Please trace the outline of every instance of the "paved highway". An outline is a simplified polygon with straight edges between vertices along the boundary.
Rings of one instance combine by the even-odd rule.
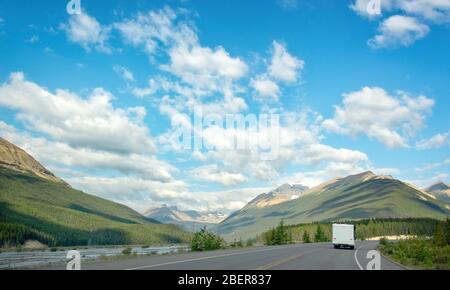
[[[367,256],[368,251],[376,249],[379,242],[371,241],[363,241],[357,243],[355,250],[345,249],[334,249],[331,243],[298,244],[282,246],[260,247],[204,252],[196,252],[180,254],[157,256],[159,255],[136,257],[114,260],[102,260],[82,264],[82,270],[98,270],[102,269],[121,270],[282,270],[286,269],[291,270],[362,270],[366,268],[370,260]],[[402,267],[381,257],[381,270],[402,270]],[[57,266],[50,269],[64,269],[64,266]]]

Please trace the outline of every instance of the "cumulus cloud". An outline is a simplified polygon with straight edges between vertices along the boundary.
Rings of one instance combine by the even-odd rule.
[[[450,0],[397,0],[395,2],[398,7],[406,13],[412,14],[433,22],[440,23],[450,22]]]
[[[365,154],[359,151],[342,148],[336,148],[319,143],[319,121],[311,120],[311,114],[304,112],[291,113],[285,112],[279,124],[270,123],[253,131],[249,126],[224,127],[220,126],[209,126],[203,129],[200,136],[193,135],[193,138],[201,138],[203,146],[195,152],[195,158],[206,165],[199,171],[194,171],[199,176],[216,181],[222,180],[222,185],[243,183],[247,178],[269,181],[277,180],[288,164],[299,164],[313,166],[324,163],[335,162],[354,164],[366,163],[369,159]],[[173,124],[178,124],[182,131],[191,133],[192,127],[188,116],[168,107],[165,112],[171,115]],[[174,143],[168,142],[170,146],[181,146],[176,148],[182,152],[182,148],[177,134],[173,134],[177,137],[169,139]],[[242,115],[243,122],[251,122],[251,120]],[[215,169],[220,168],[219,174]]]
[[[367,42],[373,48],[379,48],[403,46],[408,46],[427,35],[430,29],[427,25],[422,23],[414,17],[396,15],[388,18],[381,23],[378,29],[380,34],[376,35]]]
[[[267,99],[278,100],[279,98],[280,92],[280,88],[275,82],[264,76],[262,76],[251,80],[251,84],[250,84],[254,89],[256,92],[256,99],[263,99],[263,100]]]
[[[304,66],[304,61],[293,56],[289,53],[284,45],[274,40],[273,44],[273,54],[270,66],[269,67],[269,73],[274,79],[279,80],[290,83],[297,81],[300,72]]]
[[[110,37],[111,31],[110,27],[101,25],[95,18],[89,15],[85,12],[81,13],[70,16],[68,23],[62,24],[61,23],[60,28],[66,32],[66,36],[71,42],[76,43],[82,46],[85,50],[90,51],[94,49],[98,51],[107,53],[111,53],[111,49],[107,43]]]
[[[175,167],[163,161],[158,160],[155,156],[147,154],[121,154],[87,148],[75,148],[63,142],[56,142],[48,140],[42,137],[35,137],[28,133],[21,132],[4,122],[0,121],[0,135],[28,152],[46,166],[58,168],[76,168],[80,170],[95,172],[101,170],[115,171],[122,174],[140,176],[152,180],[162,182],[168,182],[173,179],[172,173],[178,171]],[[63,174],[67,172],[63,171]]]
[[[302,148],[298,155],[297,160],[299,163],[306,164],[313,164],[324,161],[330,161],[334,162],[354,164],[365,161],[369,161],[367,155],[359,151],[352,150],[344,148],[335,148],[328,145],[321,144],[317,143],[306,146]]]
[[[47,135],[57,141],[63,142],[75,147],[86,147],[96,150],[131,153],[153,152],[155,148],[153,141],[149,134],[148,128],[144,125],[143,121],[146,111],[144,107],[115,108],[112,103],[113,97],[110,93],[100,88],[94,89],[86,99],[68,91],[59,89],[53,93],[33,82],[26,80],[23,73],[12,73],[8,81],[0,85],[0,105],[11,109],[17,112],[16,117],[29,128]]]
[[[377,140],[390,148],[408,147],[407,141],[409,137],[414,136],[417,131],[424,127],[426,117],[434,105],[434,101],[424,96],[412,97],[400,91],[398,96],[390,96],[384,89],[377,87],[365,87],[359,91],[344,94],[343,106],[336,106],[334,118],[325,120],[322,125],[329,131],[349,135],[357,135],[364,134]]]
[[[367,42],[372,48],[382,48],[391,47],[408,46],[420,39],[425,37],[430,31],[430,25],[442,25],[450,22],[450,0],[383,0],[380,2],[381,6],[381,14],[370,13],[367,8],[369,3],[374,3],[374,1],[368,0],[355,0],[349,7],[358,14],[369,19],[380,18],[392,13],[390,17],[383,19],[378,28],[379,33]]]
[[[130,19],[114,24],[114,27],[119,30],[125,41],[137,47],[142,47],[149,55],[153,55],[160,48],[164,48],[164,52],[167,52],[169,59],[169,63],[161,66],[165,70],[173,74],[192,86],[205,87],[213,91],[219,90],[223,83],[239,79],[247,73],[248,68],[245,62],[237,57],[233,57],[221,46],[214,48],[202,46],[200,43],[194,27],[188,21],[184,21],[173,9],[166,7],[157,11],[151,11],[146,14],[141,13]]]
[[[173,22],[177,17],[176,13],[170,7],[166,7],[160,10],[153,10],[146,13],[138,13],[135,17],[118,22],[112,26],[119,31],[125,42],[136,47],[143,47],[146,52],[153,55],[157,51],[159,44],[167,45],[172,41],[177,33],[185,28],[176,28],[173,23]],[[190,36],[196,37],[194,34]]]
[[[280,184],[285,183],[299,183],[307,186],[311,188],[329,180],[339,177],[344,177],[351,174],[356,174],[368,169],[364,165],[352,163],[330,162],[314,170],[298,172],[288,176],[280,179]]]
[[[82,188],[87,191],[102,197],[110,199],[130,206],[141,212],[146,210],[151,206],[166,204],[174,205],[180,208],[187,209],[194,209],[200,211],[220,211],[228,214],[243,207],[249,201],[262,192],[267,192],[268,188],[261,188],[257,187],[236,189],[223,191],[219,190],[215,191],[189,191],[187,184],[181,181],[176,181],[168,183],[155,182],[140,178],[130,177],[111,178],[107,177],[76,177],[68,179],[68,182],[78,188]]]
[[[244,182],[248,180],[246,176],[241,173],[237,172],[229,172],[219,168],[217,165],[210,165],[206,166],[202,166],[194,169],[189,172],[194,178],[205,181],[218,183],[223,185],[228,186],[239,184]]]
[[[445,132],[447,133],[440,133],[433,136],[429,139],[425,139],[421,140],[416,143],[416,147],[420,150],[432,149],[439,148],[450,145],[450,132]]]
[[[383,13],[391,10],[392,8],[392,0],[381,0],[380,3],[380,9],[381,14],[372,13],[370,9],[368,8],[373,7],[374,7],[375,1],[371,0],[355,0],[355,2],[351,4],[350,5],[349,7],[358,14],[365,17],[370,18],[375,18],[380,17]]]

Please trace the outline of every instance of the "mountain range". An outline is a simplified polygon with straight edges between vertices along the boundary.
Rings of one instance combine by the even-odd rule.
[[[239,238],[252,238],[276,225],[282,220],[287,224],[294,224],[323,221],[336,221],[375,218],[425,218],[443,219],[450,214],[449,194],[450,187],[443,182],[437,183],[423,190],[389,176],[376,175],[369,171],[354,175],[333,179],[311,188],[298,184],[284,184],[274,190],[258,195],[245,206],[227,217],[217,212],[199,212],[191,210],[182,210],[172,206],[154,207],[141,214],[123,205],[87,194],[72,187],[44,167],[24,150],[0,138],[0,246],[10,243],[21,243],[30,238],[42,241],[50,245],[123,244],[150,244],[188,242],[190,235],[186,230],[193,231],[205,226],[222,235],[228,240]]]
[[[438,199],[443,201],[450,202],[450,186],[447,184],[443,182],[438,182],[423,190],[433,195]]]
[[[34,239],[50,245],[123,244],[153,244],[186,242],[189,238],[189,234],[178,227],[173,225],[166,225],[141,215],[127,206],[97,197],[88,194],[72,188],[65,182],[46,169],[33,158],[23,150],[5,140],[0,137],[0,246],[22,244],[27,239]]]
[[[272,194],[261,195],[252,201],[240,210],[232,214],[215,228],[216,232],[222,235],[227,239],[242,238],[249,238],[261,233],[274,226],[283,219],[286,224],[294,224],[323,221],[352,220],[370,218],[390,218],[425,217],[443,219],[450,213],[450,204],[437,199],[435,195],[388,176],[379,176],[369,171],[341,178],[336,178],[301,192],[298,197],[292,199],[286,198],[281,202],[270,203],[273,199]]]
[[[180,210],[175,206],[169,206],[165,205],[161,207],[152,208],[148,210],[143,213],[144,216],[158,221],[162,223],[179,225],[180,226],[187,230],[194,231],[198,230],[203,227],[209,228],[221,222],[226,216],[219,212],[201,212],[193,210]]]

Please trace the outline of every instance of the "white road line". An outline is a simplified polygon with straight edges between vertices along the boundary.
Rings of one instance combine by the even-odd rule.
[[[364,270],[364,269],[359,262],[357,256],[358,250],[360,250],[360,249],[368,246],[371,244],[366,244],[368,245],[364,245],[357,248],[354,254],[354,257],[358,267],[359,267],[360,270]]]
[[[124,269],[127,270],[135,270],[151,268],[168,265],[170,265],[189,262],[196,261],[204,260],[223,257],[239,255],[269,251],[279,249],[287,249],[284,247],[278,247],[276,248],[272,248],[259,250],[242,252],[232,253],[213,256],[189,259],[178,261],[169,262],[157,264],[142,266],[132,268]]]

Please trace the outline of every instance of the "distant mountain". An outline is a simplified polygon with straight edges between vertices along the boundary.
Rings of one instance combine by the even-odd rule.
[[[300,184],[292,184],[294,185],[287,184],[283,184],[283,185],[273,190],[268,193],[263,193],[259,195],[247,204],[246,208],[254,207],[260,208],[278,204],[287,201],[295,199],[300,197],[302,193],[309,189],[308,187]]]
[[[300,184],[288,184],[286,183],[275,189],[267,193],[263,193],[257,196],[241,209],[232,213],[224,222],[229,219],[233,218],[235,215],[239,215],[240,212],[244,212],[252,208],[262,208],[279,204],[288,201],[299,198],[303,193],[309,189],[308,187]]]
[[[450,186],[447,184],[443,182],[438,182],[423,190],[435,196],[437,199],[450,203]]]
[[[174,206],[168,206],[164,206],[150,209],[143,213],[144,216],[166,224],[173,224],[178,225],[188,230],[193,231],[197,230],[205,226],[208,227],[219,223],[227,217],[223,214],[218,212],[200,212],[192,210],[183,211]]]
[[[153,220],[146,218],[128,207],[73,189],[62,180],[54,175],[23,150],[1,138],[0,148],[0,247],[24,242],[28,239],[38,240],[48,245],[57,245],[116,244],[152,244],[185,242],[189,236],[186,232],[173,225],[163,225]]]
[[[273,205],[263,207],[247,206],[235,213],[217,226],[215,230],[229,239],[242,237],[243,238],[253,237],[257,234],[269,229],[278,223],[283,219],[286,224],[295,224],[308,222],[372,218],[389,218],[426,217],[444,219],[450,212],[449,205],[438,200],[430,194],[389,176],[378,176],[369,171],[358,174],[331,180],[303,192],[299,198]]]

